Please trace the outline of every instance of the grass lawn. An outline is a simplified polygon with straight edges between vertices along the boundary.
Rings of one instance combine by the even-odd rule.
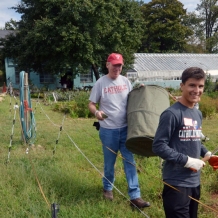
[[[1,128],[0,137],[1,141],[0,152],[1,159],[0,166],[1,170],[0,189],[0,217],[15,218],[38,218],[51,217],[51,204],[56,203],[61,206],[57,217],[62,218],[80,217],[83,218],[99,218],[103,217],[112,218],[136,218],[140,217],[163,218],[164,214],[162,203],[161,194],[163,185],[161,178],[160,159],[156,157],[147,158],[135,155],[135,158],[139,173],[139,180],[141,189],[142,197],[151,203],[151,207],[141,211],[132,209],[129,205],[129,199],[127,193],[127,185],[123,168],[122,159],[118,156],[116,166],[116,177],[114,193],[114,199],[112,202],[104,200],[102,196],[102,179],[103,165],[102,146],[98,136],[98,132],[92,125],[95,119],[73,119],[63,114],[51,111],[50,106],[46,106],[41,102],[32,101],[32,107],[35,112],[35,118],[37,126],[37,133],[35,142],[31,147],[22,142],[21,129],[18,110],[13,108],[16,101],[19,105],[19,100],[12,99],[7,95],[0,103],[0,122]],[[217,201],[218,185],[218,171],[215,171],[207,164],[202,171],[201,181],[202,185],[202,191],[199,209],[199,218],[211,218],[218,217],[218,205]],[[204,144],[211,150],[215,149],[218,145],[218,118],[203,121],[203,133],[211,139]],[[27,155],[26,148],[30,148]],[[12,136],[11,147],[10,149],[10,140]],[[13,126],[13,120],[15,116],[15,123]],[[63,130],[59,131],[62,124]],[[4,161],[10,160],[7,164]]]

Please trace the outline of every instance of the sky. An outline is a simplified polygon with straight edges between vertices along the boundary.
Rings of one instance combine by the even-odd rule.
[[[4,28],[5,26],[5,22],[7,22],[11,19],[18,21],[20,20],[20,14],[16,13],[15,10],[11,9],[8,8],[10,8],[17,5],[20,1],[21,0],[0,0],[0,28]],[[195,9],[200,2],[200,0],[180,0],[180,1],[184,6],[185,9],[190,12],[195,10]],[[144,0],[145,3],[149,2],[149,0]]]

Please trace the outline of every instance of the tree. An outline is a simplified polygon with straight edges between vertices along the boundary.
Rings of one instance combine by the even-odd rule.
[[[201,25],[205,35],[206,43],[206,51],[210,53],[217,53],[218,49],[218,4],[218,0],[201,0],[201,3],[197,5],[197,7],[196,9],[199,13],[199,15],[198,15],[201,20],[200,26]]]
[[[99,68],[104,73],[106,59],[109,53],[114,52],[118,52],[122,53],[125,59],[125,65],[127,69],[133,62],[133,55],[140,45],[142,34],[142,17],[139,8],[139,3],[131,0],[124,0],[120,1],[114,0],[109,1],[103,0],[57,0],[53,1],[41,0],[22,0],[20,4],[12,8],[22,15],[19,25],[19,30],[15,36],[12,35],[4,41],[4,54],[8,57],[14,58],[20,69],[28,71],[33,70],[38,73],[47,72],[55,74],[64,73],[71,69],[74,74],[87,72],[91,65],[98,80],[99,76]]]
[[[11,21],[6,22],[5,25],[5,30],[14,30],[18,29],[19,25],[18,22],[12,19],[9,20]]]
[[[187,43],[184,50],[189,53],[205,53],[205,49],[206,45],[205,40],[205,36],[202,24],[202,18],[198,16],[195,12],[188,12],[183,18],[183,24],[193,30],[193,35],[189,36],[187,40]]]
[[[193,34],[192,30],[186,26],[182,22],[183,18],[186,14],[186,10],[183,8],[183,4],[177,0],[153,0],[146,4],[142,5],[141,9],[144,17],[144,35],[141,48],[140,47],[139,52],[152,52],[156,53],[177,52],[183,52],[186,44],[187,44],[186,40],[189,36]]]
[[[205,83],[204,92],[210,93],[214,91],[215,87],[215,84],[213,83],[211,75],[208,73],[206,73],[207,75]]]

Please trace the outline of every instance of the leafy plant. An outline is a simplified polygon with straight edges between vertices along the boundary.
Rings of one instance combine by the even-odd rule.
[[[52,107],[54,111],[58,111],[66,113],[68,113],[74,118],[82,117],[84,118],[93,117],[93,116],[89,110],[88,108],[89,98],[90,92],[81,91],[78,91],[74,92],[64,92],[65,98],[61,98],[62,102],[58,102],[54,104],[52,104]],[[68,101],[63,101],[64,99],[68,99]],[[60,99],[59,96],[58,98]],[[69,97],[70,96],[72,97]],[[70,99],[72,100],[69,100]]]
[[[94,116],[90,113],[90,112],[88,108],[89,98],[90,92],[78,92],[79,94],[74,97],[75,102],[76,101],[78,108],[77,113],[78,111],[78,117],[82,117],[86,118]]]
[[[201,100],[199,106],[200,111],[201,111],[204,118],[210,118],[214,116],[218,112],[216,108],[216,100],[213,99],[206,95],[203,95],[201,98]]]

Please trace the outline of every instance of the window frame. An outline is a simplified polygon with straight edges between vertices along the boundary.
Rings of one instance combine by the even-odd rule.
[[[53,74],[45,73],[40,73],[39,76],[39,80],[40,84],[50,84],[55,82],[55,79]]]

